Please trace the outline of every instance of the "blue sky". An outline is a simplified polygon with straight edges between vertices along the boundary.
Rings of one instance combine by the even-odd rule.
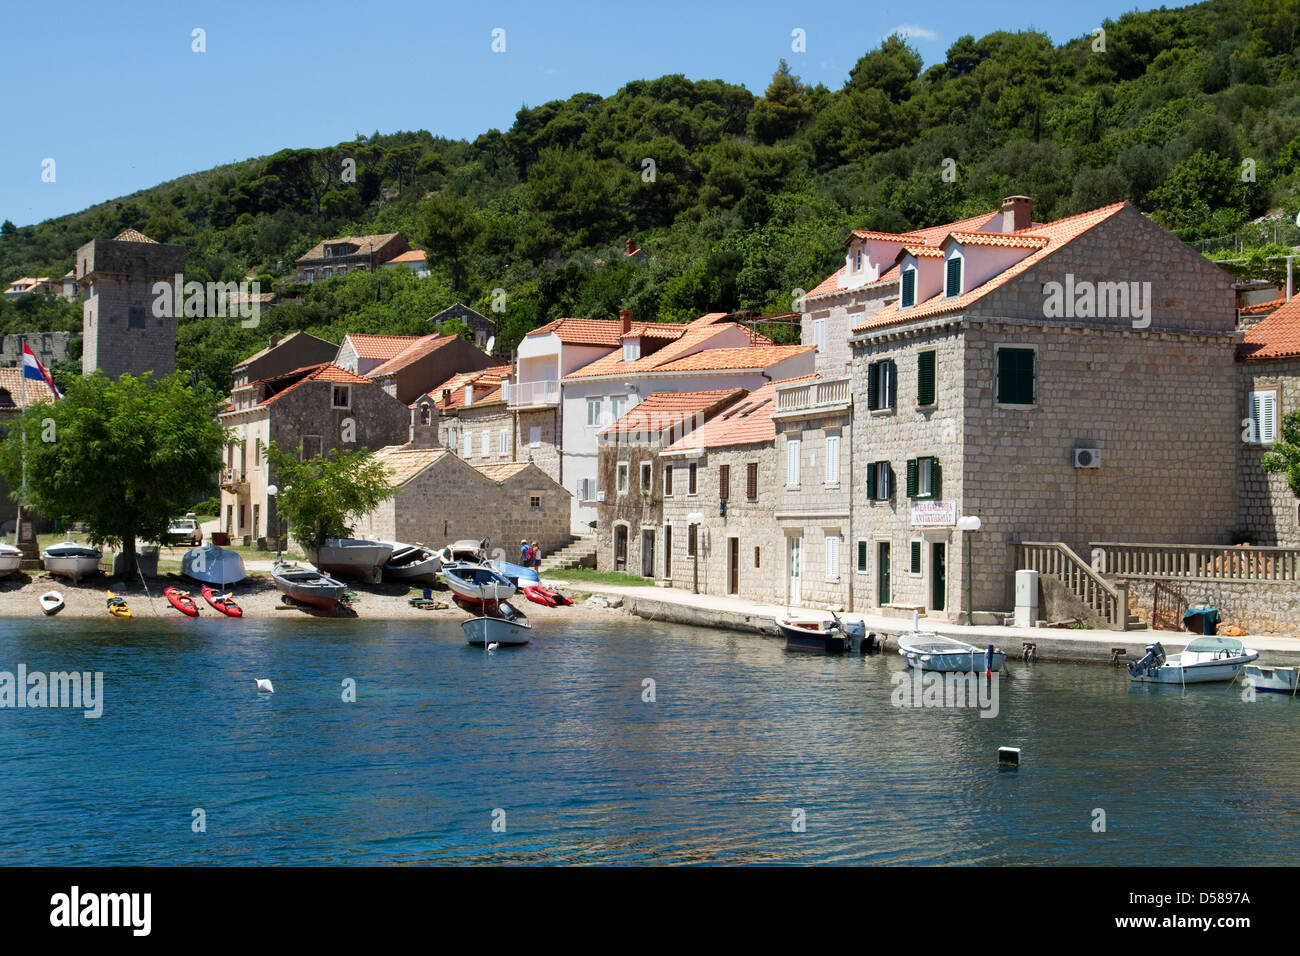
[[[805,81],[839,89],[858,58],[896,28],[905,30],[928,64],[942,60],[948,46],[960,35],[1035,28],[1061,43],[1135,7],[1133,0],[1028,5],[1021,0],[932,0],[926,3],[829,3],[812,10],[770,0],[730,3],[623,0],[599,3],[404,3],[380,2],[247,3],[237,0],[129,0],[117,3],[15,3],[5,13],[7,42],[0,60],[0,98],[8,121],[0,158],[0,218],[24,225],[71,212],[195,171],[289,147],[325,146],[362,134],[422,128],[452,138],[471,138],[490,128],[508,129],[518,108],[587,91],[607,96],[629,81],[680,72],[693,79],[722,78],[761,94],[782,56]],[[791,52],[793,29],[805,30],[806,53]],[[491,51],[493,29],[505,29],[505,53]],[[194,28],[205,30],[206,53],[192,51]],[[54,159],[54,182],[41,181],[45,159]]]

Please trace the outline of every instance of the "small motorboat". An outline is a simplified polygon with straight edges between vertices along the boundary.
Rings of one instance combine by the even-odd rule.
[[[65,604],[63,596],[58,591],[48,591],[41,595],[39,599],[39,603],[42,611],[45,615],[50,616],[54,615],[64,608]]]
[[[1233,680],[1245,665],[1257,660],[1259,651],[1245,648],[1240,639],[1219,635],[1207,635],[1193,639],[1181,652],[1167,656],[1160,642],[1146,645],[1146,654],[1141,660],[1129,663],[1128,671],[1133,681],[1149,683],[1176,684],[1201,683]]]
[[[342,577],[360,580],[377,585],[382,579],[384,566],[394,551],[394,544],[382,542],[347,538],[327,538],[324,546],[318,549],[314,555],[307,555],[313,564],[322,571]]]
[[[69,578],[75,583],[84,578],[98,573],[102,552],[94,548],[77,544],[70,540],[47,548],[42,553],[44,567],[51,575]]]
[[[863,621],[843,621],[831,611],[830,618],[785,616],[774,619],[778,629],[785,638],[787,650],[817,653],[836,654],[851,651],[864,653],[875,648],[875,633],[868,635]]]
[[[462,622],[462,629],[469,644],[474,646],[487,647],[491,645],[508,646],[519,646],[529,643],[532,626],[525,615],[516,609],[507,601],[500,601],[495,614],[487,614]]]
[[[393,551],[383,567],[384,577],[389,580],[416,583],[435,584],[443,562],[438,551],[420,544],[412,545],[398,543],[393,545]]]
[[[294,601],[331,612],[336,611],[346,588],[345,584],[314,569],[287,562],[278,562],[272,568],[272,579],[283,595]]]
[[[123,598],[116,596],[109,590],[107,594],[106,606],[109,613],[120,618],[131,618],[131,612],[128,604]]]
[[[15,546],[5,543],[0,543],[0,578],[19,572],[23,555],[22,550]]]
[[[518,587],[528,583],[540,584],[540,578],[536,569],[522,566],[504,561],[498,560],[490,562],[492,567]]]
[[[228,616],[235,617],[242,617],[242,608],[234,601],[232,593],[219,594],[209,586],[204,586],[201,590],[202,597],[215,609]]]
[[[181,569],[182,574],[204,584],[215,585],[222,588],[243,581],[247,576],[242,557],[235,551],[210,544],[192,549],[183,554]]]
[[[449,589],[472,604],[488,603],[493,604],[507,600],[516,594],[516,586],[491,567],[486,565],[457,565],[449,566],[444,563],[441,573]]]
[[[487,559],[488,539],[461,539],[445,546],[437,553],[443,567],[458,565],[478,565],[486,563]]]
[[[1300,671],[1297,667],[1263,667],[1253,664],[1248,664],[1243,667],[1243,683],[1260,691],[1290,694],[1295,697],[1298,687],[1297,677]]]
[[[989,673],[1001,670],[1007,656],[990,644],[984,650],[957,639],[919,630],[919,615],[914,614],[914,626],[912,631],[901,634],[898,640],[899,653],[911,667],[922,670],[965,673]]]
[[[163,593],[170,604],[188,617],[197,617],[199,613],[199,608],[188,591],[184,591],[174,587],[166,587]]]

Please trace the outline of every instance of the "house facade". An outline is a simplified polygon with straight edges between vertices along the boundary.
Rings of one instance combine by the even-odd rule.
[[[0,340],[0,365],[20,365],[22,361],[24,344],[29,346],[40,362],[48,369],[53,362],[69,360],[69,348],[76,335],[70,332],[30,332],[4,335]]]
[[[358,269],[372,271],[409,250],[408,242],[400,232],[365,236],[346,236],[322,241],[294,262],[297,282],[310,283],[336,277]]]
[[[364,374],[403,404],[408,406],[421,395],[437,387],[459,372],[482,370],[492,364],[487,354],[459,336],[432,334],[418,338],[391,358]]]
[[[462,322],[471,330],[473,345],[484,351],[493,351],[488,347],[497,334],[495,321],[458,301],[451,306],[432,316],[428,320],[435,332],[441,333],[443,324],[453,319]]]
[[[301,331],[296,331],[282,338],[274,336],[269,337],[267,347],[244,360],[233,368],[232,388],[247,387],[251,382],[270,379],[290,373],[294,370],[330,362],[338,348],[332,343]]]
[[[506,404],[502,385],[512,372],[507,364],[455,375],[412,403],[417,410],[426,403],[432,406],[438,414],[440,443],[474,465],[516,461],[516,433],[514,415]]]

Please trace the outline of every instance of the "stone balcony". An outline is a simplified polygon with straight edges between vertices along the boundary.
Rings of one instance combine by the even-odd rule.
[[[852,397],[850,378],[844,377],[811,380],[776,386],[776,408],[772,415],[773,419],[791,418],[814,414],[848,412]]]
[[[247,493],[249,485],[246,475],[228,466],[221,469],[220,486],[222,490],[236,494]]]

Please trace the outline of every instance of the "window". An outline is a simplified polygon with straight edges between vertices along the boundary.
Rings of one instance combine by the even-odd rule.
[[[896,402],[896,368],[893,360],[879,360],[868,365],[868,409],[872,411],[894,409]]]
[[[322,270],[322,276],[327,279],[331,277],[332,273],[332,269],[329,267],[327,267]]]
[[[1036,384],[1035,351],[1030,348],[997,348],[997,403],[1003,405],[1033,405],[1035,401]]]
[[[863,253],[861,248],[858,248],[855,252],[855,263],[854,268],[855,272],[861,272],[863,265]]]
[[[491,440],[490,431],[485,429],[481,433],[481,453],[483,457],[491,457]]]
[[[664,496],[668,497],[673,495],[673,466],[669,465],[664,465]]]
[[[619,494],[625,494],[627,490],[629,467],[627,463],[619,463],[617,466],[616,489]]]
[[[600,425],[600,421],[602,408],[602,399],[598,397],[593,398],[588,398],[586,402],[586,423],[587,427],[596,427]]]
[[[595,495],[595,483],[594,479],[586,478],[578,479],[577,486],[577,492],[580,501],[590,501],[594,499]]]
[[[256,438],[255,441],[255,450],[254,467],[260,467],[262,463],[263,457],[262,448],[263,450],[263,444],[260,438]]]
[[[695,495],[697,492],[697,464],[692,462],[689,466],[688,477],[688,495]]]
[[[640,356],[640,340],[637,338],[630,338],[623,341],[623,361],[630,362],[637,360]]]
[[[800,480],[800,469],[801,439],[787,439],[787,487],[798,487]]]
[[[839,575],[838,566],[839,548],[840,540],[838,535],[825,535],[826,561],[826,580],[831,581],[837,580]]]
[[[923,550],[922,541],[918,539],[910,542],[910,573],[917,575],[922,574],[922,556]]]
[[[1274,444],[1277,440],[1277,414],[1278,394],[1276,390],[1251,391],[1249,413],[1252,428],[1249,433],[1253,444]]]
[[[302,451],[302,456],[303,460],[319,457],[322,451],[322,440],[320,436],[309,436],[303,436]]]
[[[509,454],[509,448],[510,430],[502,428],[499,432],[498,453],[503,456]]]
[[[672,530],[672,525],[665,525],[664,530],[664,574],[665,578],[671,578],[672,574],[672,557],[673,553]]]
[[[900,308],[908,308],[916,305],[916,268],[912,267],[904,270],[901,275]]]
[[[830,485],[839,485],[839,455],[840,435],[827,435],[826,440],[826,467],[825,484]]]
[[[314,282],[315,270],[309,269],[304,271],[304,278],[307,283],[311,283]]]
[[[867,467],[867,482],[869,499],[875,501],[884,501],[892,498],[894,477],[891,464],[887,461],[870,462]]]
[[[918,372],[917,405],[922,406],[933,406],[936,402],[936,353],[933,349],[918,353]]]
[[[536,512],[540,512],[542,499],[540,492],[529,492],[529,505],[530,511]]]
[[[946,261],[945,286],[945,297],[952,298],[959,296],[962,290],[963,258],[959,255],[953,255]]]
[[[335,385],[333,389],[332,400],[332,408],[338,408],[345,409],[350,407],[350,386],[342,385]]]
[[[924,458],[908,459],[906,468],[907,496],[914,499],[923,499],[938,498],[940,494],[940,468],[938,459],[933,457],[922,457]]]
[[[823,353],[826,349],[826,319],[814,319],[813,335],[815,348],[818,353]]]
[[[693,523],[688,526],[688,544],[687,555],[692,557],[696,555],[697,537],[697,533],[698,525]]]
[[[529,439],[530,447],[539,447],[541,443],[541,426],[531,426],[529,434],[530,435]]]
[[[746,496],[748,500],[753,501],[757,499],[758,485],[758,465],[755,461],[747,464],[746,489]]]
[[[640,485],[642,492],[647,494],[651,491],[652,483],[652,471],[650,463],[642,463],[640,470]]]
[[[755,545],[754,550],[754,568],[760,568],[760,547]]]
[[[868,565],[869,545],[867,540],[858,540],[856,551],[857,556],[856,567],[857,572],[865,574],[868,570]]]
[[[467,431],[462,434],[462,457],[467,459],[473,455],[473,437],[471,433]]]
[[[340,276],[345,274],[347,270],[346,266],[340,265],[342,266],[337,267],[336,274]]]
[[[729,498],[729,465],[725,464],[719,466],[719,495],[720,499],[725,500]]]
[[[628,398],[625,394],[618,396],[611,396],[610,400],[611,408],[610,421],[616,421],[623,417],[627,410],[628,404]]]

